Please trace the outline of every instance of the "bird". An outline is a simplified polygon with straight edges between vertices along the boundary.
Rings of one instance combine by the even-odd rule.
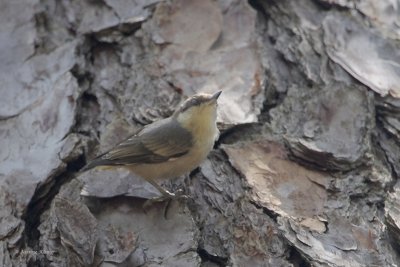
[[[108,151],[94,158],[80,171],[81,173],[96,167],[124,167],[134,174],[144,179],[152,185],[159,191],[161,195],[152,199],[144,204],[147,206],[155,202],[171,199],[183,196],[182,190],[172,193],[160,186],[159,182],[176,178],[191,171],[199,166],[207,157],[219,135],[219,131],[216,124],[217,118],[217,100],[223,91],[219,91],[213,94],[199,93],[190,97],[180,105],[170,117],[154,122],[145,126],[138,132],[130,136],[125,140],[118,144]]]

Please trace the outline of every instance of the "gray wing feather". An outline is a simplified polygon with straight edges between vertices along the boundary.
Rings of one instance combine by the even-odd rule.
[[[171,160],[179,157],[187,153],[191,148],[193,143],[192,136],[189,131],[180,126],[176,120],[168,118],[154,123],[143,128],[140,132],[124,141],[106,153],[98,157],[88,164],[85,170],[102,165],[121,165],[143,163],[159,163]]]

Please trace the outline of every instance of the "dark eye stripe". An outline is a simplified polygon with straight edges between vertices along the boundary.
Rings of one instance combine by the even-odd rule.
[[[181,108],[181,112],[183,112],[189,108],[193,106],[197,106],[209,100],[209,98],[205,96],[196,96],[185,102],[184,103]]]

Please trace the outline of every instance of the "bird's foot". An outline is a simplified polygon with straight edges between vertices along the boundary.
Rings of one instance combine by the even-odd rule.
[[[170,201],[176,199],[186,199],[190,198],[186,195],[184,193],[182,189],[180,189],[172,193],[166,190],[164,191],[162,196],[157,197],[150,199],[147,200],[143,205],[143,209],[147,210],[149,207],[156,203],[165,202],[163,201],[168,201],[168,205]]]

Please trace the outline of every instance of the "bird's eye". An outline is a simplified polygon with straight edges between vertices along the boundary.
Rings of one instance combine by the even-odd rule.
[[[196,98],[194,99],[193,100],[193,105],[196,106],[200,104],[199,100]]]

